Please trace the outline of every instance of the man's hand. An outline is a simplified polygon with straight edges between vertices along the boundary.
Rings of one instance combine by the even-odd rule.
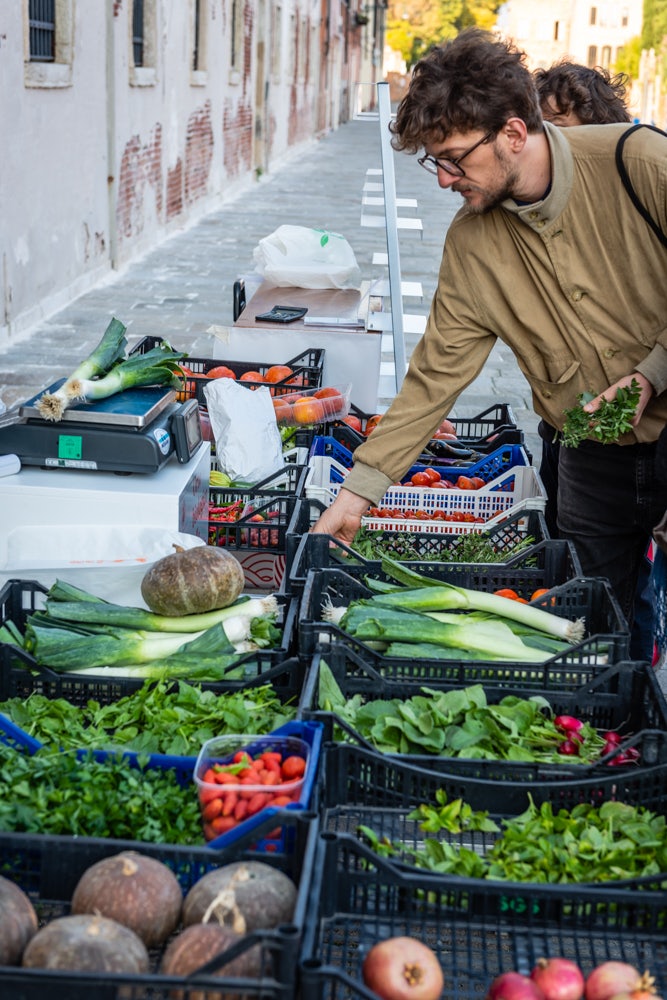
[[[635,414],[631,421],[632,426],[636,426],[653,394],[653,387],[644,376],[637,372],[633,372],[632,374],[625,376],[585,405],[583,409],[588,413],[594,413],[600,405],[602,397],[610,401],[614,400],[618,389],[629,387],[634,379],[639,384],[641,392]]]
[[[361,518],[369,506],[369,501],[345,489],[341,489],[338,496],[330,507],[324,511],[318,520],[310,530],[315,533],[324,533],[332,535],[341,542],[350,546],[361,524]]]

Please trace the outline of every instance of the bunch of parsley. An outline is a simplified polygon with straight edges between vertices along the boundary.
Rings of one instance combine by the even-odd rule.
[[[592,414],[585,411],[582,407],[596,397],[590,392],[581,393],[578,397],[579,405],[564,411],[566,421],[559,436],[563,446],[575,448],[584,440],[590,438],[604,444],[614,443],[625,433],[632,430],[632,420],[636,413],[641,393],[641,388],[637,380],[633,379],[629,386],[619,388],[612,400],[602,399],[597,410]]]

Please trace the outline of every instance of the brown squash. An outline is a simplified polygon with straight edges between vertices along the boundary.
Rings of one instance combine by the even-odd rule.
[[[113,920],[95,915],[76,915],[57,918],[44,926],[34,935],[24,950],[22,964],[26,968],[61,969],[106,973],[146,974],[149,969],[149,955],[141,939],[132,931]]]
[[[147,571],[142,580],[141,591],[144,600],[151,611],[164,616],[179,616],[204,613],[232,605],[244,590],[245,582],[243,570],[238,560],[224,549],[205,545],[185,550],[179,550],[159,560]]]
[[[163,956],[160,968],[161,975],[183,977],[187,976],[240,941],[243,936],[216,923],[200,923],[188,927],[170,942]],[[254,945],[220,968],[206,975],[217,977],[236,977],[259,978],[262,973],[262,950],[260,945]],[[227,990],[198,990],[190,983],[186,992],[170,989],[169,994],[170,1000],[180,1000],[185,996],[190,1000],[227,1000],[233,995]]]
[[[31,901],[21,888],[7,878],[0,876],[0,965],[19,965],[26,946],[38,929],[38,920]]]
[[[133,930],[148,948],[162,944],[175,929],[179,921],[183,899],[181,887],[173,871],[157,859],[131,851],[125,851],[96,862],[83,873],[74,891],[71,907],[73,914],[97,914],[114,920]]]
[[[183,906],[183,924],[187,926],[204,921],[216,922],[240,933],[249,933],[254,930],[275,928],[292,920],[296,899],[296,888],[290,878],[278,869],[258,861],[239,861],[209,871],[192,886],[185,898]]]

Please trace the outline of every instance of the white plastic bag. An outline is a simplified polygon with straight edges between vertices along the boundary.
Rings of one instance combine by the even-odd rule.
[[[253,390],[228,378],[212,379],[204,388],[215,443],[218,466],[234,481],[248,482],[253,484],[281,470],[284,466],[282,443],[268,386]]]
[[[97,524],[88,525],[26,526],[13,529],[0,542],[0,587],[10,578],[31,579],[49,588],[58,578],[113,603],[146,608],[140,590],[142,578],[154,562],[175,552],[174,544],[186,549],[205,544],[202,538],[159,525],[113,524]]]
[[[253,256],[257,269],[266,280],[277,286],[291,286],[314,289],[325,288],[360,288],[361,273],[351,246],[343,236],[323,230],[290,225],[282,225],[268,236],[263,238],[254,249]]]

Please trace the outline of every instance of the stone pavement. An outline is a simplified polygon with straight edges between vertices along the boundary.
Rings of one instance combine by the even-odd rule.
[[[0,398],[9,407],[28,398],[58,378],[66,375],[95,345],[113,314],[127,325],[130,344],[145,335],[160,335],[194,356],[211,356],[212,337],[205,332],[212,324],[232,325],[232,286],[237,277],[254,272],[252,252],[258,241],[283,223],[325,228],[343,234],[354,249],[364,280],[381,276],[384,269],[372,264],[374,252],[386,252],[384,229],[361,227],[361,197],[367,169],[381,167],[379,122],[364,119],[352,121],[292,154],[275,172],[251,183],[245,191],[186,230],[177,233],[120,272],[116,272],[62,310],[23,333],[16,343],[0,348]],[[394,154],[397,197],[417,199],[418,209],[399,209],[400,214],[415,214],[423,221],[423,234],[400,232],[400,255],[403,280],[423,283],[423,301],[405,300],[405,311],[426,315],[436,284],[445,232],[460,203],[460,196],[439,190],[435,178],[419,167],[414,156]],[[498,402],[510,402],[519,425],[526,430],[529,448],[539,456],[539,441],[528,387],[510,351],[500,344],[493,352],[479,378],[461,395],[453,414],[463,417],[473,415]],[[417,336],[406,335],[408,358]]]

